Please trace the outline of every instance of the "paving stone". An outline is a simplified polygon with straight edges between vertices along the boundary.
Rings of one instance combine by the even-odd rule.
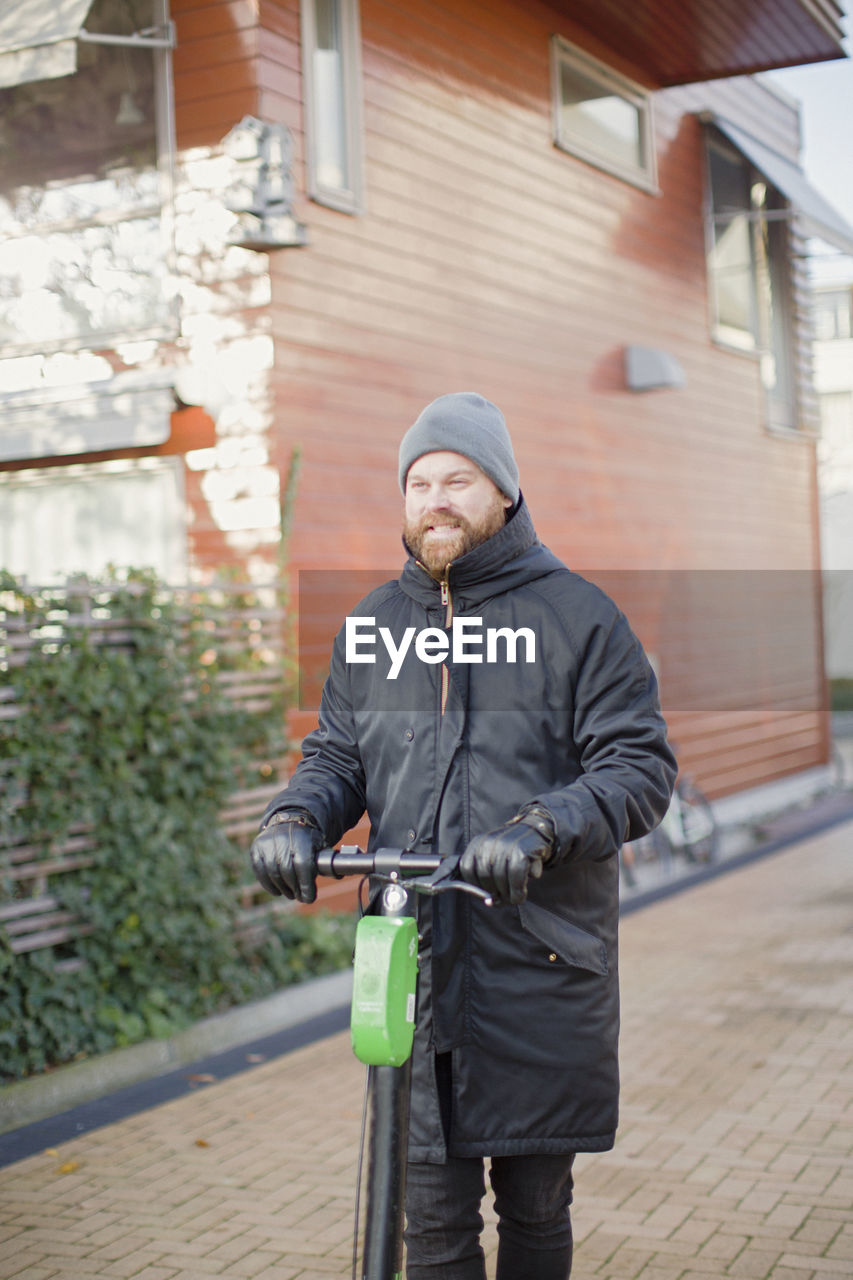
[[[41,1250],[22,1247],[16,1252],[10,1252],[0,1260],[0,1277],[4,1280],[11,1280],[27,1276],[31,1270],[55,1268],[57,1264],[56,1260],[47,1258]]]
[[[247,1253],[244,1257],[234,1260],[228,1265],[227,1276],[242,1280],[254,1280],[265,1272],[269,1274],[274,1272],[282,1277],[296,1274],[296,1270],[291,1268],[280,1251],[267,1248],[258,1248]],[[209,1273],[195,1272],[196,1277],[204,1274],[204,1280],[209,1280]],[[180,1272],[180,1278],[184,1280],[184,1273]]]
[[[177,1273],[173,1267],[146,1266],[141,1270],[132,1273],[134,1280],[174,1280]]]
[[[782,1255],[779,1249],[766,1249],[759,1246],[749,1245],[728,1265],[726,1276],[741,1277],[745,1280],[769,1280],[775,1266]]]
[[[825,1256],[832,1261],[847,1260],[853,1264],[853,1227],[848,1226],[839,1233],[825,1251]],[[851,1265],[850,1271],[853,1276],[853,1265]]]

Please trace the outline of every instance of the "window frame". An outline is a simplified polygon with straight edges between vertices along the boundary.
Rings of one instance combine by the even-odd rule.
[[[799,386],[797,356],[797,321],[790,224],[795,212],[789,197],[766,177],[749,156],[718,131],[707,128],[704,141],[705,177],[705,227],[709,325],[712,342],[721,349],[748,357],[759,366],[767,429],[780,433],[803,435],[799,422]],[[752,329],[739,329],[719,321],[717,277],[713,262],[719,224],[744,216],[749,234],[750,301],[753,318]],[[744,171],[750,201],[748,210],[726,213],[715,208],[711,158],[714,149],[730,162],[736,162]],[[768,365],[775,367],[784,360],[781,378],[786,385],[781,395],[767,380]],[[778,310],[777,330],[782,335],[779,342],[774,341],[774,307]],[[763,190],[760,199],[754,194],[759,187]],[[782,248],[772,249],[774,239]],[[773,195],[768,205],[767,194]]]
[[[815,290],[813,297],[813,329],[815,342],[829,342],[850,341],[853,337],[853,288],[840,285],[833,287],[824,287]],[[832,306],[825,305],[828,300]]]
[[[360,11],[358,0],[334,0],[339,8],[341,36],[341,88],[344,119],[344,142],[347,172],[344,185],[336,185],[323,180],[321,173],[321,138],[315,103],[316,83],[314,56],[317,50],[316,0],[301,0],[300,5],[305,138],[306,186],[309,199],[341,212],[358,215],[365,210],[365,186],[363,144],[363,127]]]
[[[551,76],[553,141],[557,148],[650,194],[659,194],[654,127],[653,98],[652,92],[555,33],[551,39]],[[618,97],[637,110],[639,122],[639,138],[642,160],[639,166],[625,164],[571,134],[565,127],[562,116],[561,72],[564,65],[595,82],[612,96]]]
[[[169,10],[169,0],[152,0],[153,32],[167,34],[139,40],[140,47],[148,47],[152,56],[155,112],[153,127],[155,159],[152,171],[156,176],[156,198],[142,203],[120,203],[92,216],[34,223],[23,230],[26,237],[50,234],[53,230],[72,231],[156,218],[163,263],[167,275],[174,275],[174,210],[175,130],[172,55],[174,32]],[[48,356],[61,352],[82,353],[95,350],[113,349],[125,343],[148,339],[169,340],[179,336],[180,319],[175,295],[168,316],[143,326],[109,325],[98,329],[45,340],[0,343],[0,361],[35,356]],[[77,38],[91,43],[113,45],[118,50],[122,44],[134,47],[136,37],[87,36],[84,30]]]

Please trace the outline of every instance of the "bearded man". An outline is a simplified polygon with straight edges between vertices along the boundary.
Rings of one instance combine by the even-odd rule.
[[[460,873],[503,905],[493,908],[459,893],[418,900],[421,944],[406,1202],[407,1277],[414,1280],[484,1280],[481,1206],[487,1157],[498,1219],[498,1280],[566,1280],[572,1267],[572,1170],[575,1153],[604,1151],[614,1144],[618,1101],[618,854],[621,844],[651,831],[667,809],[677,769],[660,712],[654,673],[622,613],[598,588],[573,573],[539,542],[520,489],[511,441],[500,409],[478,394],[443,395],[424,409],[399,446],[399,481],[405,497],[404,540],[409,557],[400,577],[370,593],[353,614],[387,629],[401,652],[405,635],[449,632],[459,620],[469,619],[468,644],[407,650],[398,671],[377,646],[375,661],[348,661],[344,628],[336,640],[316,731],[307,736],[295,775],[268,808],[251,852],[255,873],[268,892],[314,901],[317,853],[357,823],[366,808],[371,824],[370,845],[460,855]],[[485,652],[470,640],[476,623],[500,639]],[[522,660],[512,637],[533,636]]]

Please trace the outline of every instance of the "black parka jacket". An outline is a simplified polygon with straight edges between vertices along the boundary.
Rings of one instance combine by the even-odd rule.
[[[348,664],[344,629],[335,642],[317,729],[304,740],[302,763],[266,813],[297,807],[311,811],[331,845],[368,810],[371,847],[408,847],[445,855],[462,852],[471,836],[497,828],[534,798],[548,807],[556,823],[560,852],[531,884],[526,904],[490,908],[462,893],[421,901],[421,950],[409,1158],[437,1162],[451,1156],[530,1154],[604,1150],[613,1145],[618,1109],[618,849],[654,827],[666,810],[676,772],[649,663],[623,615],[603,592],[572,572],[538,542],[524,500],[502,530],[449,567],[446,590],[411,558],[399,578],[371,592],[358,607],[359,657]],[[468,641],[442,663],[421,660],[412,641],[396,677],[378,628],[386,627],[397,648],[408,628],[445,630],[460,618],[467,620]],[[435,1077],[435,1053],[451,1054],[452,1103],[440,1113]],[[489,662],[489,629],[516,631],[514,662],[508,635],[496,635]]]

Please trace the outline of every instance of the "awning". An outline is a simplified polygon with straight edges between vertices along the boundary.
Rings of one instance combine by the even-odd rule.
[[[77,65],[77,37],[91,8],[92,0],[19,0],[14,4],[4,7],[0,14],[0,89],[23,83],[61,77],[75,72]]]
[[[127,371],[104,383],[46,388],[36,392],[14,393],[0,397],[0,461],[53,457],[160,445],[170,437],[172,411],[175,407],[173,370],[141,372]]]
[[[803,171],[797,163],[775,151],[736,125],[714,113],[707,112],[702,114],[703,121],[713,124],[764,176],[772,186],[788,199],[799,218],[807,235],[819,238],[847,254],[853,255],[853,228],[845,219],[808,181]]]
[[[17,0],[10,8],[8,0],[6,6],[0,13],[0,89],[25,83],[57,78],[75,73],[77,69],[77,41],[93,43],[167,49],[175,45],[173,24],[169,23],[130,34],[90,33],[82,28],[94,0]]]

